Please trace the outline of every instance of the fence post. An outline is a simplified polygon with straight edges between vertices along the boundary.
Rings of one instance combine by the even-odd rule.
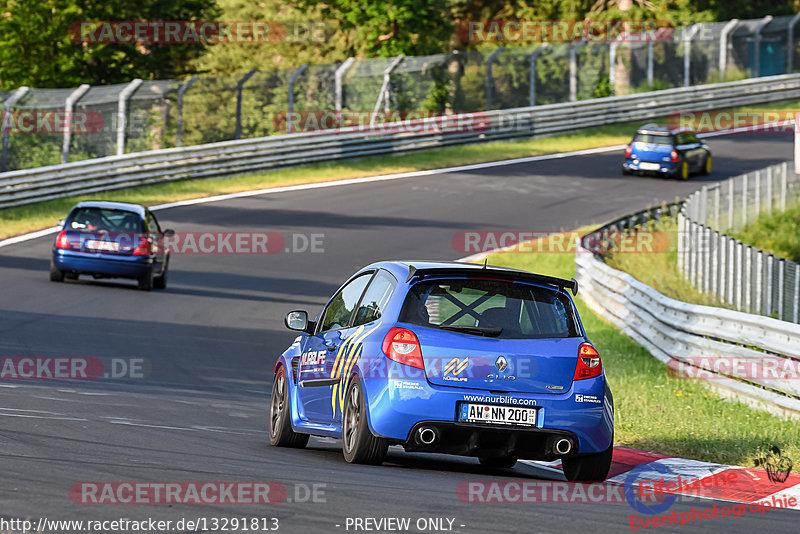
[[[735,302],[734,293],[735,258],[735,250],[733,238],[727,237],[727,244],[728,252],[726,260],[726,268],[728,276],[727,303],[733,306]]]
[[[492,67],[493,63],[499,54],[505,50],[505,46],[501,46],[494,51],[487,60],[486,69],[486,110],[488,111],[492,109],[493,83]]]
[[[767,208],[767,213],[771,215],[772,211],[772,201],[773,203],[772,194],[772,185],[774,174],[775,167],[771,166],[767,168],[767,182],[766,186]]]
[[[683,230],[685,223],[682,212],[680,210],[677,215],[677,248],[678,246],[677,263],[679,273],[685,278],[684,254],[685,242],[683,234]]]
[[[793,322],[796,323],[800,322],[800,319],[798,315],[800,311],[800,264],[795,264],[794,292],[794,296],[793,300],[794,304],[793,315]]]
[[[648,43],[647,69],[647,81],[649,86],[652,87],[653,83],[654,63],[653,59],[654,55],[654,43],[651,39]]]
[[[61,159],[61,163],[67,163],[69,159],[69,155],[71,138],[72,116],[75,103],[89,90],[90,85],[86,84],[82,84],[69,95],[65,101],[65,118],[66,118],[64,126]]]
[[[733,231],[734,221],[734,179],[728,179],[728,190],[728,231]]]
[[[177,100],[177,113],[176,136],[176,146],[182,146],[183,121],[184,95],[194,83],[198,80],[198,76],[192,76],[191,78],[182,84],[178,91]]]
[[[735,258],[736,266],[735,264],[736,274],[736,285],[735,289],[736,305],[737,310],[741,311],[742,307],[742,293],[743,285],[742,281],[743,255],[743,242],[735,242],[736,253]]]
[[[760,196],[761,178],[761,174],[760,170],[756,170],[754,178],[755,178],[755,213],[754,220],[758,219],[760,212]]]
[[[715,230],[720,230],[720,202],[721,186],[717,185],[714,190],[714,200],[715,204],[714,219],[714,226]]]
[[[615,86],[616,81],[615,76],[616,52],[619,45],[619,41],[615,40],[610,43],[609,48],[609,71],[608,75],[609,81],[609,85],[613,94],[613,90]]]
[[[303,64],[292,72],[288,81],[288,103],[287,110],[288,114],[287,119],[287,133],[292,133],[293,127],[294,117],[293,115],[294,111],[295,97],[294,92],[296,79],[305,72],[308,66],[307,64]]]
[[[772,293],[774,277],[774,257],[770,253],[767,257],[766,282],[766,315],[771,315],[773,311],[772,300]]]
[[[587,43],[585,41],[569,45],[569,95],[570,101],[574,102],[577,101],[577,51]]]
[[[735,28],[739,20],[734,18],[727,22],[721,31],[719,44],[720,50],[719,65],[720,81],[724,81],[727,61],[728,36]]]
[[[778,319],[783,321],[784,313],[784,298],[785,264],[785,260],[780,259],[778,267],[778,294],[777,298],[778,310]]]
[[[711,264],[712,255],[711,254],[711,229],[706,226],[703,230],[702,255],[703,253],[703,284],[704,292],[708,295],[711,291],[711,282],[710,280],[712,271]]]
[[[334,79],[335,77],[335,106],[338,120],[340,116],[343,108],[343,78],[345,73],[352,65],[355,61],[355,57],[349,57],[336,69]]]
[[[691,61],[690,57],[691,51],[691,41],[702,27],[702,23],[696,23],[689,28],[688,31],[684,29],[683,37],[684,43],[684,87],[690,87],[690,69]]]
[[[763,314],[762,304],[763,282],[763,254],[761,250],[757,250],[756,254],[755,273],[756,282],[755,283],[755,308],[757,314]]]
[[[742,195],[742,229],[747,225],[747,220],[748,186],[748,174],[744,174],[742,177],[743,190]]]
[[[700,210],[699,219],[703,225],[708,225],[707,216],[708,190],[708,186],[704,185],[701,189],[700,206],[699,205]]]
[[[788,164],[784,163],[781,175],[781,211],[785,211],[786,209],[787,186],[788,170]]]
[[[3,123],[6,119],[5,115],[11,112],[11,108],[29,91],[29,87],[25,86],[22,86],[15,91],[4,103],[4,110]],[[6,172],[8,165],[8,153],[10,141],[10,129],[3,128],[2,147],[2,154],[0,162],[0,172]]]
[[[244,85],[257,71],[257,69],[253,69],[247,73],[237,82],[236,93],[235,126],[234,139],[240,139],[242,130],[241,117],[242,94]]]
[[[550,43],[542,43],[529,56],[531,65],[530,69],[529,94],[529,104],[531,107],[535,106],[536,96],[536,65],[539,56]]]
[[[129,99],[142,83],[142,80],[137,78],[131,81],[120,93],[118,99],[117,124],[117,155],[124,154],[126,136],[127,114],[127,103]]]
[[[370,118],[370,127],[374,128],[376,124],[376,120],[382,103],[383,103],[388,117],[389,105],[389,95],[391,83],[391,73],[396,67],[405,57],[401,54],[393,58],[387,67],[383,70],[383,82],[372,114]]]
[[[743,246],[743,252],[744,256],[743,261],[743,276],[742,285],[744,293],[744,308],[748,313],[752,313],[752,301],[751,297],[752,293],[752,287],[751,282],[752,278],[751,274],[752,268],[752,257],[753,247],[749,246]]]

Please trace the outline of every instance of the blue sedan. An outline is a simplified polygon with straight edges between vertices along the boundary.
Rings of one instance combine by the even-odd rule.
[[[442,453],[477,457],[482,465],[495,468],[513,466],[518,459],[561,460],[567,480],[604,480],[610,468],[613,440],[613,399],[598,352],[588,340],[568,290],[577,293],[577,282],[512,269],[453,262],[412,262],[396,261],[371,264],[357,272],[340,288],[312,322],[305,311],[291,311],[285,318],[286,327],[301,333],[275,362],[269,419],[269,440],[273,446],[304,447],[311,435],[341,438],[344,457],[350,463],[382,464],[389,445],[401,445],[406,451]]]
[[[136,280],[140,289],[149,290],[153,288],[162,289],[166,288],[169,264],[169,254],[163,245],[163,237],[175,234],[171,229],[163,231],[154,215],[144,206],[129,203],[100,201],[85,201],[77,204],[70,212],[65,221],[59,221],[62,228],[58,234],[53,246],[50,270],[50,281],[61,282],[66,277],[73,279],[85,274],[97,278],[128,278]]]

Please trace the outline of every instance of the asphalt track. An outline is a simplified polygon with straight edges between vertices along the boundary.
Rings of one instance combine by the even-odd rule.
[[[408,258],[453,259],[467,254],[452,247],[456,232],[507,229],[550,231],[603,222],[639,208],[685,196],[703,185],[792,157],[792,137],[780,134],[732,135],[710,140],[716,163],[712,176],[681,181],[619,175],[620,152],[573,157],[435,175],[264,195],[160,210],[161,225],[181,231],[275,231],[285,235],[323,233],[324,252],[263,255],[186,255],[173,257],[169,289],[142,293],[132,283],[83,280],[54,285],[46,277],[52,235],[0,248],[0,355],[7,357],[74,356],[145,360],[146,377],[84,381],[0,380],[0,514],[1,518],[68,519],[263,517],[280,519],[280,532],[346,532],[347,517],[404,517],[416,518],[453,517],[457,532],[616,532],[629,530],[629,504],[481,504],[460,502],[455,489],[464,481],[524,481],[560,478],[550,470],[522,464],[512,470],[485,472],[472,459],[406,453],[392,449],[383,468],[345,464],[338,441],[313,439],[307,450],[269,448],[265,431],[272,361],[295,337],[283,327],[283,314],[299,307],[315,313],[345,277],[359,267],[377,259]],[[271,481],[286,485],[290,502],[268,505],[84,505],[71,502],[68,488],[80,481]],[[658,531],[735,531],[796,532],[796,514],[790,511],[771,511],[765,515],[705,520],[682,527],[661,527]],[[304,487],[316,484],[325,494],[316,502],[303,502]],[[678,503],[672,509],[682,512],[691,505]]]

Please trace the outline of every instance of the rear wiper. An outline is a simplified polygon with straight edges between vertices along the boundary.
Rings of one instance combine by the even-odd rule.
[[[496,328],[460,325],[439,325],[439,328],[464,333],[492,337],[496,337],[502,332],[503,328]]]

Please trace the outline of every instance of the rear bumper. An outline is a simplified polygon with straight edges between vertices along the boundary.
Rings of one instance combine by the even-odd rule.
[[[61,271],[79,274],[94,274],[112,277],[129,278],[138,279],[151,273],[153,266],[153,258],[144,256],[115,256],[55,249],[52,256],[53,265]]]
[[[665,176],[673,176],[678,174],[680,169],[678,163],[666,162],[644,162],[637,160],[633,160],[627,159],[622,166],[623,170],[632,173]],[[655,163],[659,165],[659,169],[642,169],[642,163]]]
[[[575,382],[569,391],[558,395],[514,393],[500,393],[483,390],[431,385],[427,380],[389,379],[362,379],[366,400],[369,406],[368,420],[373,433],[405,446],[409,450],[420,450],[467,455],[472,455],[489,450],[513,450],[516,457],[530,459],[552,459],[552,440],[557,436],[566,436],[573,440],[573,453],[595,453],[605,451],[611,443],[613,432],[613,398],[604,376]],[[458,422],[458,406],[464,402],[537,408],[537,421],[534,427],[517,427]],[[440,434],[437,447],[426,447],[415,441],[415,433],[422,426],[434,427]]]

